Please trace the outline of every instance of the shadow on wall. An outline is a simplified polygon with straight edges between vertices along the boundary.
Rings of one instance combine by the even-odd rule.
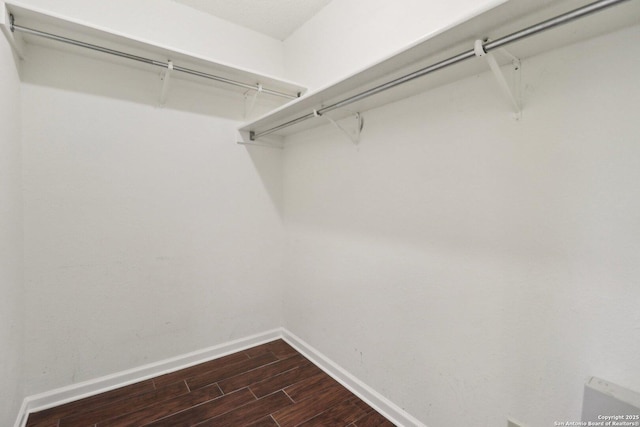
[[[240,122],[262,115],[276,108],[287,100],[264,94],[253,101],[252,92],[245,94],[246,90],[196,77],[182,77],[175,73],[171,76],[166,102],[163,106],[160,100],[162,90],[164,69],[123,59],[90,55],[85,56],[59,49],[52,49],[30,44],[26,53],[26,58],[22,63],[21,77],[23,82],[31,84],[132,102],[154,107],[228,119]],[[246,147],[249,154],[278,214],[282,217],[282,176],[280,172],[274,177],[273,166],[274,161],[281,165],[282,150],[262,147]]]
[[[142,104],[241,121],[247,120],[246,105],[250,104],[250,100],[245,102],[245,89],[177,73],[172,73],[165,104],[160,101],[163,83],[164,69],[150,65],[104,55],[83,55],[66,51],[62,49],[52,49],[34,45],[28,45],[21,75],[23,82],[71,91],[124,100]],[[259,116],[281,105],[284,100],[266,95],[258,98],[250,116]]]
[[[283,191],[283,149],[260,146],[251,146],[245,145],[246,150],[250,157],[255,168],[259,175],[265,189],[270,198],[273,205],[275,207],[281,221],[283,220],[283,210],[284,206]],[[278,167],[274,168],[275,163]]]

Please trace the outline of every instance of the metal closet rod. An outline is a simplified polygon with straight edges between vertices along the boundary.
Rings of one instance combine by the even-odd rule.
[[[21,26],[15,24],[13,15],[10,15],[12,32],[16,31],[72,45],[116,56],[168,69],[170,63],[163,62],[100,46],[48,33]],[[294,95],[262,87],[261,85],[252,85],[199,71],[175,65],[173,65],[173,70],[192,75],[224,83],[289,99],[295,99],[299,97],[300,93]]]
[[[326,113],[351,104],[423,76],[466,60],[475,57],[475,49],[467,51],[388,82],[367,90],[338,102],[316,110],[310,113],[261,132],[250,131],[250,139],[253,140]],[[600,0],[593,3],[531,26],[482,45],[486,53],[493,50],[572,21],[629,0]]]

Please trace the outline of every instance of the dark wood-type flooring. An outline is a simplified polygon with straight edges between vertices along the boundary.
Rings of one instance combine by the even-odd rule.
[[[341,426],[360,427],[394,425],[280,339],[272,342],[178,371],[29,415],[27,427],[35,427],[178,426],[285,427]]]

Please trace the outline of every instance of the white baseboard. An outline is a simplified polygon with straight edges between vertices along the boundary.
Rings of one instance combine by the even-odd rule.
[[[285,329],[283,329],[283,339],[298,351],[310,360],[329,375],[335,379],[374,409],[398,426],[411,427],[427,427],[421,422],[385,397],[380,394],[308,344],[301,339]]]
[[[48,392],[26,397],[23,402],[14,427],[25,427],[29,413],[35,412],[101,393],[171,372],[182,369],[281,338],[381,414],[399,426],[414,427],[426,427],[425,425],[332,361],[307,343],[284,328],[280,328],[186,354],[110,375],[52,390]]]
[[[25,427],[29,413],[36,412],[131,384],[185,368],[265,343],[283,337],[282,329],[275,329],[269,331],[175,357],[148,364],[135,368],[60,388],[25,398],[14,427]]]

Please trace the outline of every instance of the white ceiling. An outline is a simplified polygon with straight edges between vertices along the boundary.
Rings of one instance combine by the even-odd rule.
[[[254,30],[283,41],[292,33],[330,2],[332,0],[173,0],[175,1],[234,23]]]

